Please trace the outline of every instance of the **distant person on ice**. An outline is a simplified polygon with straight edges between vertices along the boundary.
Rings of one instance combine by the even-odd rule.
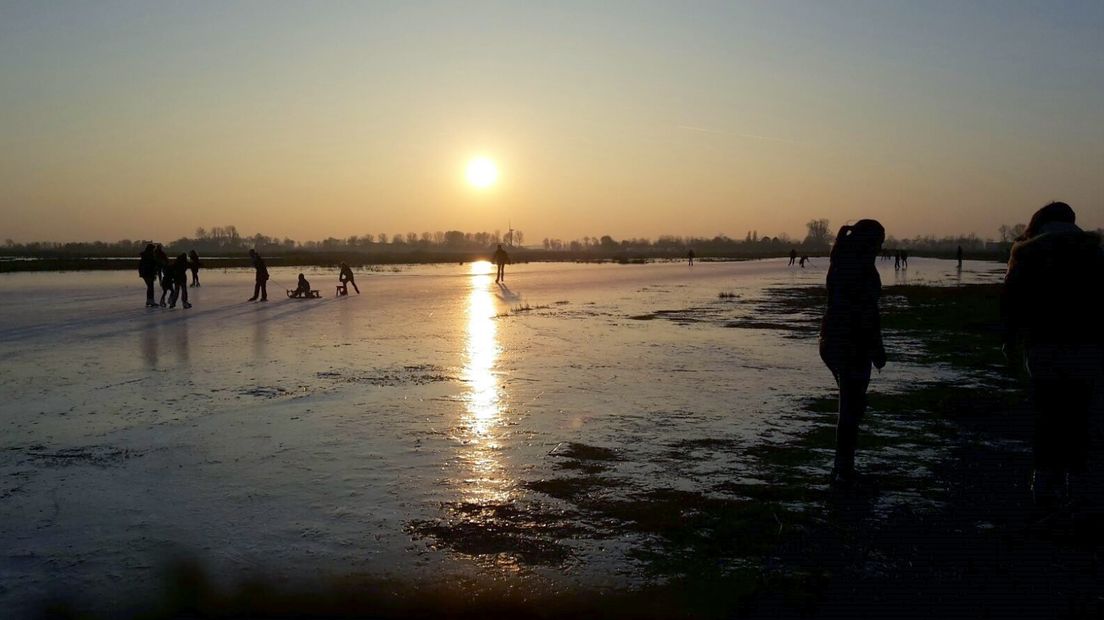
[[[269,276],[266,264],[264,260],[255,249],[250,249],[249,253],[255,272],[255,286],[253,296],[247,301],[257,301],[258,299],[263,302],[267,302],[267,283]]]
[[[154,284],[158,277],[159,271],[159,267],[156,256],[154,244],[149,243],[140,255],[138,271],[140,278],[146,283],[146,307],[157,307],[158,305],[154,298]]]
[[[497,265],[497,274],[495,282],[498,283],[504,281],[504,270],[505,266],[509,261],[508,255],[501,244],[499,244],[493,256],[494,263]]]
[[[201,264],[198,253],[193,248],[189,253],[189,265],[188,265],[192,275],[192,279],[191,286],[196,287],[200,286],[198,274]]]
[[[689,249],[688,254],[688,258],[689,266],[692,267],[694,263],[695,253],[693,249]]]
[[[352,286],[359,296],[359,289],[356,285],[353,272],[345,262],[340,263],[339,281],[343,289],[342,294],[348,294],[348,286]]]
[[[810,261],[810,260],[807,256],[803,255],[800,259],[799,264],[801,268],[805,268],[806,263]]]
[[[866,409],[866,394],[871,375],[871,366],[882,369],[887,361],[881,335],[879,308],[881,285],[875,262],[885,237],[884,227],[875,220],[863,219],[850,226],[842,226],[831,251],[827,282],[828,301],[820,333],[820,354],[839,386],[839,413],[836,437],[836,451],[831,480],[832,486],[845,487],[853,485],[856,479],[854,459],[857,444],[858,428]]]
[[[788,265],[792,267],[795,263],[798,255],[796,249],[791,249],[789,256],[789,261]]]
[[[963,249],[961,245],[959,245],[956,252],[957,264],[957,269],[961,271],[963,264]]]
[[[161,296],[159,302],[160,307],[167,307],[166,298],[173,290],[173,280],[170,273],[170,261],[161,244],[157,244],[155,250],[155,256],[158,267],[158,273],[161,289]]]
[[[188,257],[186,253],[181,253],[171,265],[169,268],[169,276],[173,282],[174,288],[170,296],[169,304],[169,308],[175,308],[176,302],[179,297],[182,301],[183,307],[187,309],[192,307],[188,300],[187,281],[188,261]]]
[[[294,298],[309,297],[311,296],[311,290],[309,281],[305,277],[303,273],[299,273],[298,276],[297,288],[293,291],[291,296]]]
[[[1090,437],[1089,414],[1104,355],[1104,256],[1099,235],[1081,230],[1075,223],[1075,213],[1066,203],[1054,202],[1035,212],[1023,234],[1013,243],[1002,298],[1001,313],[1005,329],[1003,350],[1010,361],[1016,357],[1019,341],[1023,338],[1035,412],[1033,446],[1034,464],[1031,489],[1035,503],[1045,507],[1071,498],[1071,477],[1085,470]]]

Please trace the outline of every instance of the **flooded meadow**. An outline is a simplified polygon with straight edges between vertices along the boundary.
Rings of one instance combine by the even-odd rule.
[[[817,519],[827,493],[834,423],[834,384],[816,349],[827,258],[798,269],[780,259],[742,262],[661,263],[637,265],[536,263],[510,266],[500,286],[489,263],[400,267],[356,273],[361,294],[335,297],[336,271],[305,269],[321,299],[287,299],[300,269],[273,266],[268,303],[248,303],[253,275],[245,270],[203,271],[201,287],[189,289],[193,309],[142,308],[143,284],[132,272],[69,272],[1,275],[0,373],[0,569],[0,607],[26,610],[53,598],[110,614],[136,608],[157,592],[164,567],[182,557],[197,563],[219,584],[257,577],[298,583],[360,574],[415,581],[466,579],[531,584],[534,589],[583,587],[596,591],[646,587],[706,571],[718,577],[779,565],[776,575],[793,576],[778,545]],[[924,410],[904,393],[941,381],[980,386],[985,367],[964,371],[889,321],[886,338],[891,363],[873,379],[872,423],[860,447],[860,466],[878,471],[885,483],[862,517],[875,520],[903,507],[915,512],[939,510],[944,492],[931,476],[944,423],[918,414],[896,419],[878,412]],[[907,307],[906,290],[998,282],[1002,265],[915,258],[904,272],[880,260],[886,309]]]

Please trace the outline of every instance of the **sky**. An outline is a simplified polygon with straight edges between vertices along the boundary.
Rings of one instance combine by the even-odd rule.
[[[926,1],[602,2],[12,2],[0,0],[0,239],[61,241],[176,238],[213,225],[299,240],[445,230],[524,230],[527,243],[609,234],[617,238],[675,235],[804,235],[807,220],[827,217],[834,227],[862,217],[877,218],[892,236],[972,234],[994,238],[1000,225],[1026,221],[1034,210],[1052,200],[1068,201],[1088,228],[1104,227],[1104,2]],[[497,184],[481,190],[464,180],[465,164],[477,155],[493,159],[501,172]]]

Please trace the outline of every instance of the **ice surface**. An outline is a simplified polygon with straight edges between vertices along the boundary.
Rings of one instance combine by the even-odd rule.
[[[190,289],[192,310],[143,309],[144,286],[133,272],[36,273],[0,275],[0,425],[0,570],[0,607],[14,609],[60,591],[86,593],[109,605],[150,593],[162,562],[176,554],[189,554],[222,574],[381,573],[485,570],[458,554],[432,550],[405,528],[414,520],[440,518],[445,502],[503,502],[530,493],[520,484],[548,475],[557,447],[573,442],[633,455],[618,466],[635,484],[678,488],[750,474],[737,462],[668,458],[685,440],[724,439],[750,443],[784,438],[787,415],[801,398],[832,394],[832,380],[817,358],[814,332],[724,327],[755,320],[754,307],[767,287],[822,285],[828,260],[816,258],[807,269],[791,268],[782,260],[636,265],[539,263],[509,266],[506,286],[498,287],[487,263],[413,267],[357,274],[362,294],[335,298],[336,270],[303,269],[322,300],[286,300],[300,269],[273,267],[268,304],[248,303],[253,275],[245,270],[202,271],[202,287]],[[916,258],[904,274],[881,262],[883,282],[939,284],[992,279],[1000,265],[972,262],[958,275],[952,262]],[[606,578],[630,570],[610,551],[572,568],[582,578]],[[931,376],[940,370],[893,363],[873,381],[882,389]],[[808,327],[815,317],[794,317],[793,322]]]

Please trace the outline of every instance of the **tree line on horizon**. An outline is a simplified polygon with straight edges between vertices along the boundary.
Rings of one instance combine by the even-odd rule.
[[[661,235],[655,239],[637,238],[616,239],[609,235],[586,236],[568,241],[556,238],[543,238],[538,245],[524,246],[525,234],[519,230],[480,232],[451,231],[363,234],[340,239],[332,237],[321,240],[300,241],[261,234],[242,235],[234,225],[195,229],[194,235],[162,243],[170,254],[194,249],[204,255],[240,256],[252,249],[272,255],[305,253],[414,254],[467,254],[484,252],[500,244],[516,250],[546,254],[600,256],[679,257],[693,249],[698,256],[757,256],[785,254],[794,249],[804,253],[822,253],[830,249],[834,236],[828,219],[813,219],[806,224],[806,235],[799,241],[784,233],[777,236],[759,235],[758,231],[748,231],[742,239],[719,234],[712,237]],[[128,257],[141,252],[150,240],[122,240],[114,242],[37,242],[19,243],[7,238],[0,250],[4,256],[49,257]],[[999,226],[997,239],[985,239],[974,234],[947,236],[921,235],[905,239],[888,237],[883,247],[937,253],[954,252],[959,246],[971,253],[1005,253],[1012,241],[1022,234],[1025,224]]]

